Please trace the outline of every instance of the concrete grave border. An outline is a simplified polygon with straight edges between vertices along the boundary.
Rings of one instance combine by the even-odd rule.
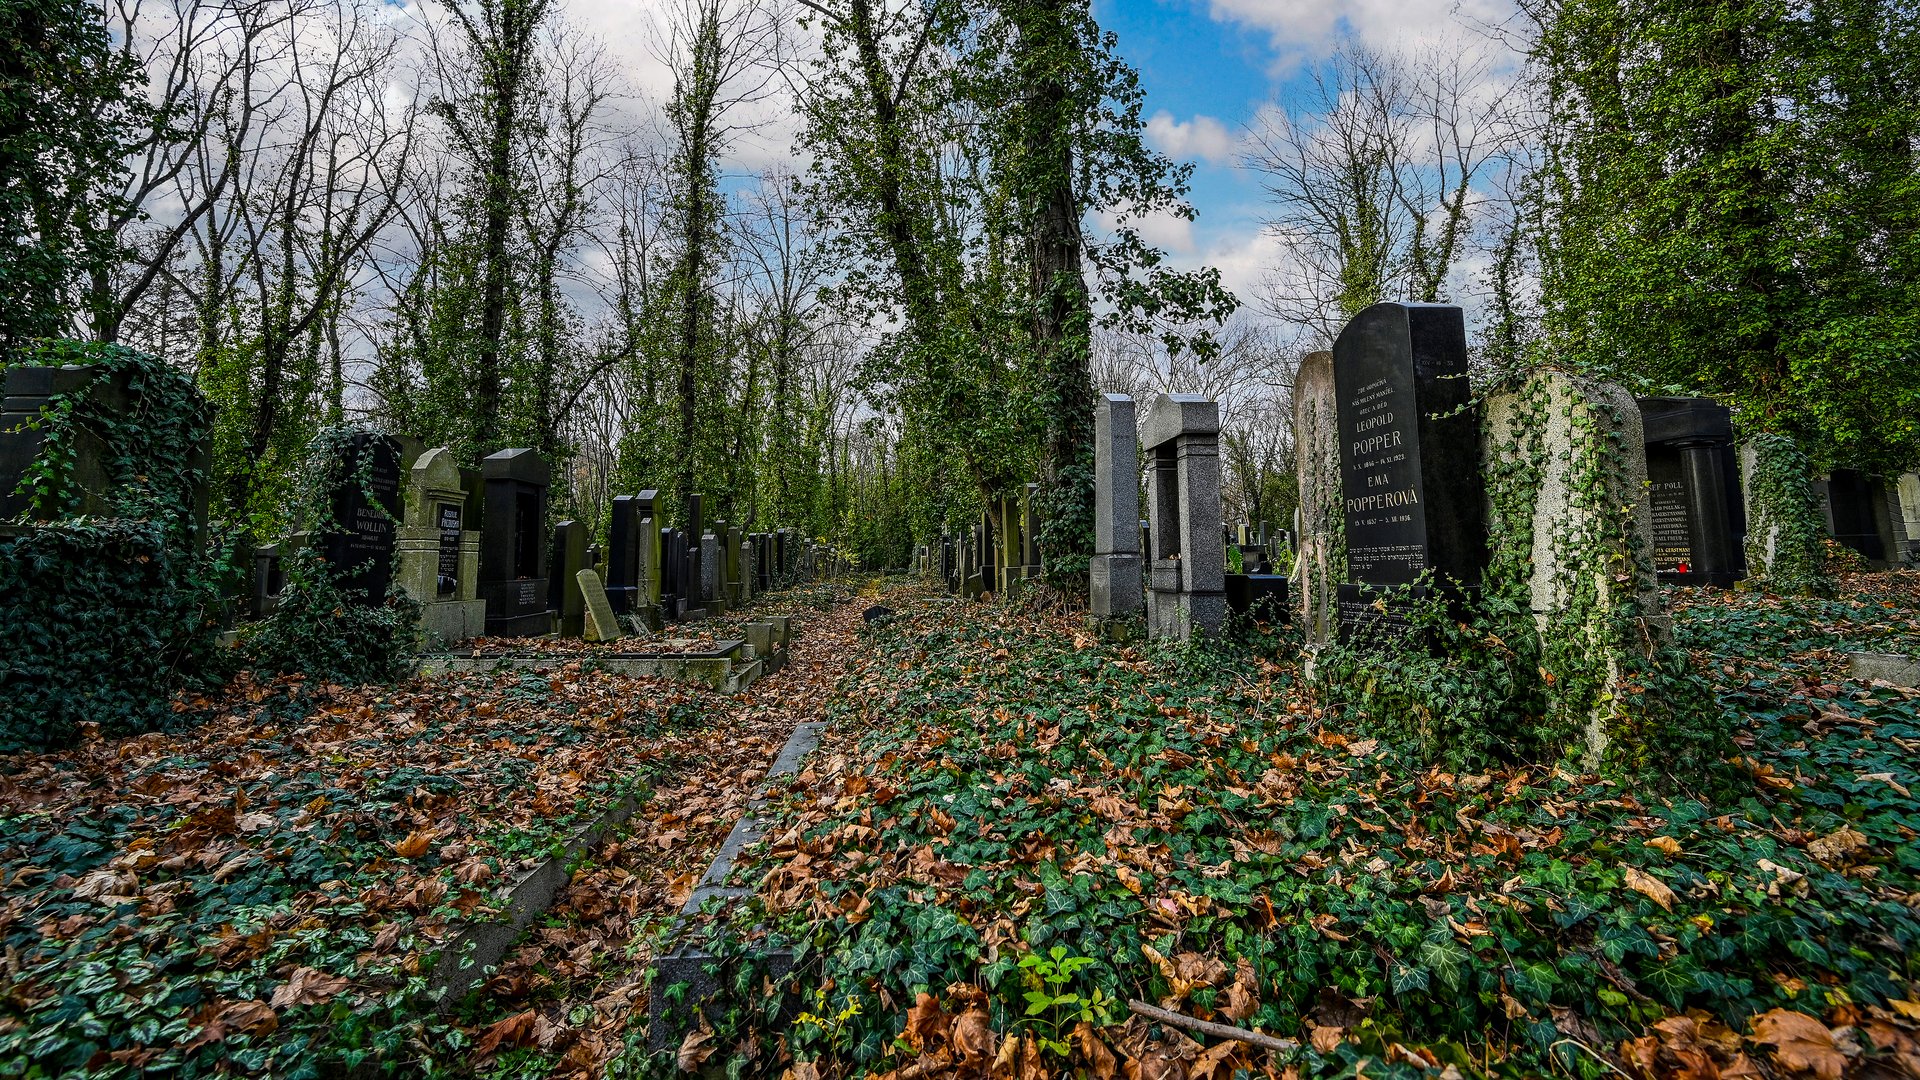
[[[687,931],[690,920],[710,898],[729,906],[752,894],[753,888],[727,884],[740,854],[764,837],[769,822],[760,815],[775,780],[798,772],[801,761],[817,746],[827,725],[824,720],[799,723],[766,775],[761,788],[721,846],[716,856],[693,890],[667,937],[675,941]],[[704,1006],[723,994],[714,977],[704,969],[716,956],[696,946],[682,942],[654,961],[654,976],[649,996],[648,1044],[654,1052],[673,1049],[664,1019],[671,1008],[684,1027],[694,1025]],[[756,954],[776,979],[791,971],[793,950],[773,947]],[[682,1002],[667,1003],[663,989],[680,982],[688,983],[689,990]]]

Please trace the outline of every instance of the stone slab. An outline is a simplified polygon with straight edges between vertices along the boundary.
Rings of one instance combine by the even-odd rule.
[[[1901,654],[1855,652],[1849,654],[1850,668],[1853,677],[1863,682],[1878,681],[1909,689],[1920,688],[1920,657]]]

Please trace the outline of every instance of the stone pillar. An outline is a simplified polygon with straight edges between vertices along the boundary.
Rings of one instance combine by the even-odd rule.
[[[1344,530],[1333,357],[1331,351],[1318,351],[1303,358],[1296,372],[1293,390],[1294,432],[1299,500],[1295,570],[1304,635],[1311,646],[1332,641],[1337,586],[1345,580]]]
[[[1823,527],[1822,510],[1808,460],[1789,437],[1771,434],[1758,434],[1747,439],[1738,450],[1747,531],[1745,549],[1750,581],[1770,591],[1801,594],[1822,593],[1829,584],[1824,572]]]
[[[1895,496],[1898,501],[1906,544],[1903,554],[1903,565],[1910,567],[1920,567],[1920,473],[1908,472],[1900,476],[1895,485]]]
[[[1225,617],[1223,513],[1218,445],[1219,415],[1216,402],[1194,395],[1162,395],[1153,402],[1142,426],[1142,441],[1153,462],[1150,508],[1154,546],[1150,585],[1153,595],[1149,612],[1149,632],[1155,636],[1186,638],[1218,634]]]
[[[1131,618],[1143,608],[1138,518],[1139,488],[1138,443],[1134,401],[1126,395],[1105,394],[1095,406],[1095,553],[1090,562],[1090,600],[1092,617],[1097,620]]]

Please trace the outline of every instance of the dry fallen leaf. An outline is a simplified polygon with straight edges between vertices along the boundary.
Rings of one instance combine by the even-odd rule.
[[[287,982],[276,989],[269,1003],[276,1009],[282,1009],[290,1006],[318,1004],[330,999],[345,989],[349,981],[345,976],[331,976],[312,968],[303,966],[295,969]]]
[[[1821,1080],[1841,1080],[1847,1065],[1847,1057],[1836,1047],[1832,1032],[1819,1020],[1802,1013],[1777,1008],[1753,1018],[1754,1041],[1775,1047],[1772,1057],[1783,1068],[1794,1073],[1810,1073]]]
[[[967,1063],[974,1064],[988,1060],[993,1055],[994,1042],[986,1011],[976,1005],[967,1009],[955,1022],[952,1033],[953,1046]]]
[[[392,850],[401,857],[411,859],[425,855],[430,848],[435,834],[430,830],[416,830],[403,839],[392,844]]]
[[[682,1072],[696,1072],[714,1051],[711,1031],[695,1030],[688,1032],[677,1052],[677,1065]]]
[[[1676,839],[1668,836],[1657,836],[1643,842],[1643,846],[1655,849],[1671,856],[1679,856],[1682,852],[1682,847]]]
[[[1634,867],[1628,867],[1625,871],[1625,883],[1628,887],[1652,900],[1665,910],[1671,911],[1676,897],[1672,889],[1655,877]]]

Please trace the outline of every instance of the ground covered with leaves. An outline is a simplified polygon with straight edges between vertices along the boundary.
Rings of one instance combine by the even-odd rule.
[[[1920,694],[1849,679],[1844,650],[1920,651],[1920,574],[1850,576],[1835,600],[1790,600],[1746,594],[1674,593],[1676,634],[1733,716],[1738,754],[1693,791],[1627,790],[1562,761],[1444,768],[1344,730],[1303,681],[1288,642],[1209,649],[1100,645],[1068,620],[920,595],[868,631],[868,649],[843,684],[826,744],[782,795],[769,841],[745,869],[757,895],[704,930],[736,994],[683,1039],[678,1064],[746,1074],[940,1076],[1524,1075],[1688,1077],[1920,1075]],[[1216,1038],[1130,1012],[1133,1001],[1287,1040],[1279,1050]],[[791,948],[797,972],[785,1001],[768,993],[755,957]]]
[[[590,658],[553,674],[506,673],[417,679],[389,688],[238,681],[220,699],[177,702],[209,717],[181,733],[87,742],[70,751],[4,758],[0,784],[0,1075],[35,1077],[269,1073],[290,1076],[359,1071],[597,1075],[624,1047],[628,1012],[645,1006],[644,972],[657,923],[676,910],[797,722],[816,718],[853,644],[858,611],[843,590],[767,597],[760,609],[797,615],[792,664],[739,696],[595,671]],[[495,914],[504,890],[622,797],[639,801],[639,812],[577,867],[555,906],[527,933],[480,995],[444,1013],[435,1011],[425,976],[456,927]]]

